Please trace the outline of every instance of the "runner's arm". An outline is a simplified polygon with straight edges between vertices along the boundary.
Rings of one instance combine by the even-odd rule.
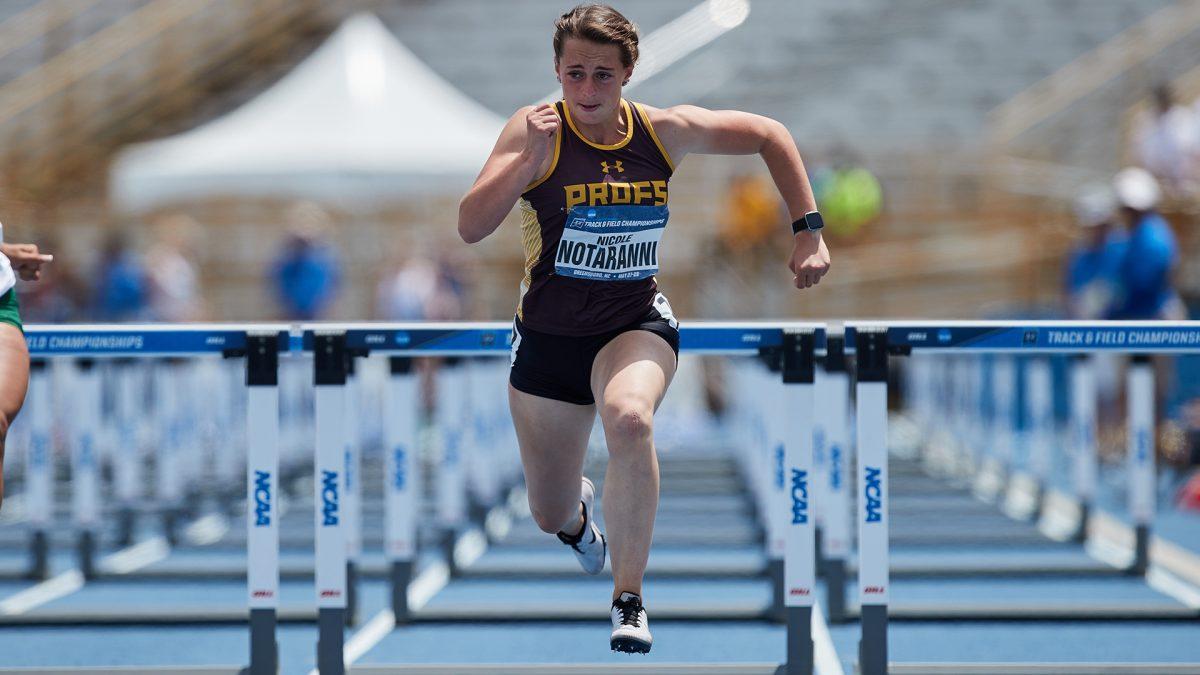
[[[537,178],[542,170],[543,158],[536,157],[527,150],[527,116],[535,108],[528,106],[517,111],[506,124],[492,152],[472,187],[459,203],[458,233],[466,243],[476,243],[496,230],[527,186]]]
[[[687,153],[729,155],[759,154],[763,159],[791,215],[792,221],[817,208],[811,187],[800,154],[790,133],[782,123],[760,115],[732,110],[715,111],[689,105],[682,105],[660,110],[650,109],[652,122],[666,149],[677,166]]]
[[[766,117],[739,111],[714,111],[684,104],[663,110],[650,110],[651,120],[667,152],[676,164],[688,153],[737,155],[742,154],[759,154],[763,159],[787,207],[792,221],[799,220],[808,212],[818,210],[799,151],[787,128],[779,122]],[[794,283],[797,288],[808,288],[817,284],[830,268],[830,255],[821,233],[802,230],[794,236],[794,244],[788,266],[794,274]]]
[[[4,254],[9,260],[12,268],[19,278],[26,281],[35,281],[40,279],[41,266],[54,260],[52,255],[41,253],[35,244],[4,243],[0,245],[0,254]]]

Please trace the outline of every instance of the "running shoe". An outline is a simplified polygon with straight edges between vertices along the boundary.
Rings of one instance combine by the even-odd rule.
[[[610,649],[615,652],[649,654],[652,644],[652,638],[648,625],[648,617],[639,595],[624,591],[612,604],[611,617],[613,628],[610,640]]]
[[[578,535],[568,535],[563,532],[558,532],[557,537],[565,544],[572,548],[579,562],[586,573],[594,575],[599,573],[604,569],[606,553],[606,543],[604,535],[600,531],[593,518],[593,506],[595,499],[595,489],[593,483],[585,476],[582,481],[581,501],[583,506],[583,527]]]

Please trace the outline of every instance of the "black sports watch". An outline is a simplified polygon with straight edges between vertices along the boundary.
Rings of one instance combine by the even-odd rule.
[[[824,223],[821,214],[817,211],[809,211],[802,218],[795,220],[792,224],[792,230],[794,235],[804,230],[811,232],[818,232],[823,229]]]

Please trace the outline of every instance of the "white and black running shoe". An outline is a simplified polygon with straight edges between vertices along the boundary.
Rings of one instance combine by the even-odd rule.
[[[556,536],[565,544],[571,547],[585,572],[594,575],[599,573],[604,569],[606,554],[606,543],[605,538],[594,521],[593,514],[593,507],[595,499],[595,489],[593,483],[585,476],[582,481],[581,500],[583,508],[583,526],[579,534],[572,536],[559,531]]]
[[[610,640],[610,649],[615,652],[649,654],[652,644],[652,638],[648,625],[648,617],[639,595],[624,591],[612,604],[611,617],[613,628]]]

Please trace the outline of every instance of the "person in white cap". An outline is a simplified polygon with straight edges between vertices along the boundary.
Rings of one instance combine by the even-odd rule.
[[[1080,228],[1080,239],[1068,256],[1064,284],[1067,312],[1070,318],[1081,320],[1102,318],[1117,296],[1118,274],[1127,248],[1128,238],[1124,228],[1117,220],[1117,201],[1112,189],[1105,185],[1093,185],[1083,190],[1074,204],[1076,222]]]
[[[1135,167],[1121,170],[1113,179],[1113,188],[1121,208],[1121,214],[1129,228],[1129,242],[1119,270],[1119,294],[1109,311],[1107,318],[1128,320],[1147,319],[1182,319],[1186,315],[1183,306],[1172,284],[1172,274],[1178,263],[1179,253],[1176,238],[1169,224],[1156,210],[1161,198],[1161,191],[1155,178],[1147,170]]]

